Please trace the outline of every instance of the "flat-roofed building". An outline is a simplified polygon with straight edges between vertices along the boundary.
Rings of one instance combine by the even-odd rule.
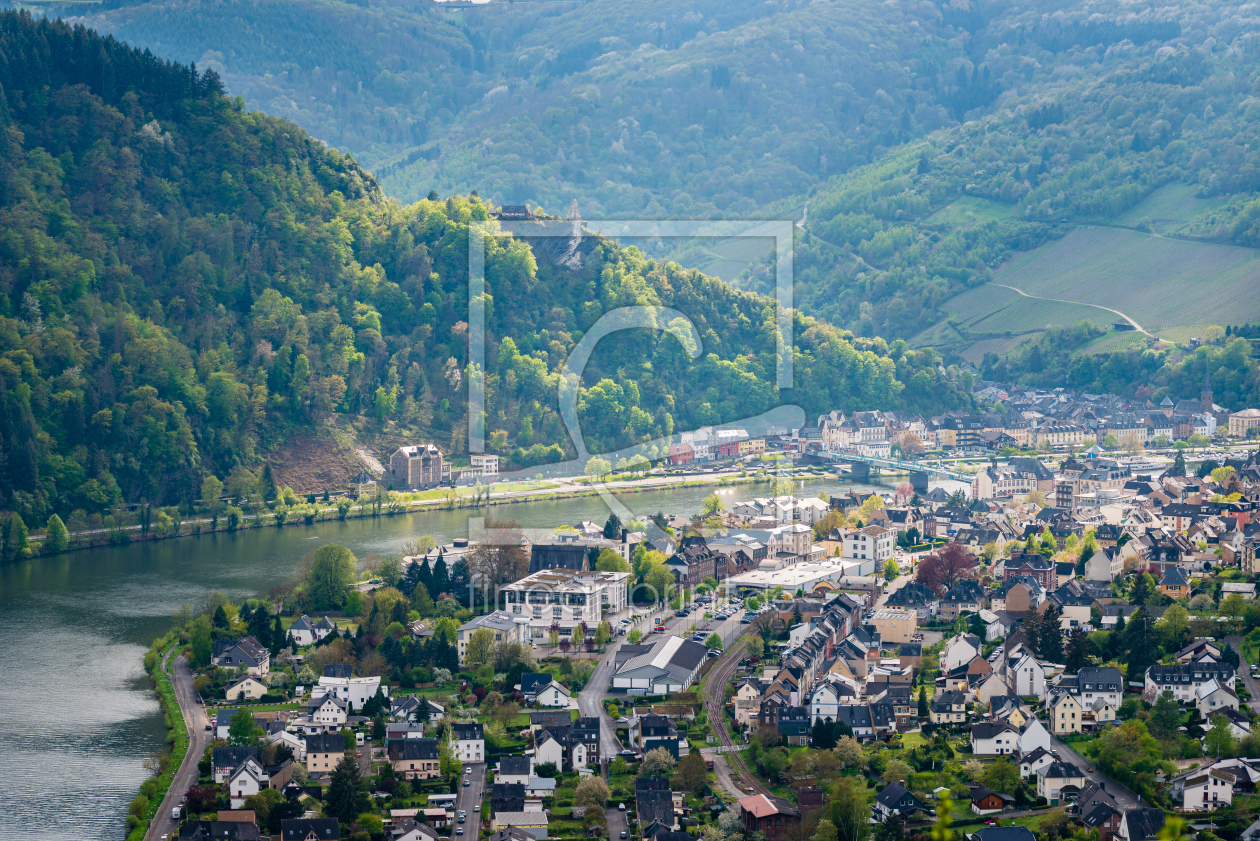
[[[892,608],[883,608],[874,612],[867,620],[867,624],[873,624],[879,632],[882,641],[888,643],[908,643],[912,641],[917,628],[917,611]]]

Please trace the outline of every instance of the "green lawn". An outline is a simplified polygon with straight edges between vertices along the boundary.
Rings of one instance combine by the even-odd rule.
[[[1006,819],[999,821],[1000,825],[1007,826],[1020,826],[1025,827],[1037,834],[1041,824],[1044,819],[1062,810],[1058,809],[1051,812],[1034,815],[1013,819]]]

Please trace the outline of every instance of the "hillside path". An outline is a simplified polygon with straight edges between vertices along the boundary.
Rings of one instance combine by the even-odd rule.
[[[988,284],[1011,290],[1027,298],[1063,303],[1096,308],[1112,313],[1122,318],[1133,326],[1135,330],[1143,334],[1161,341],[1166,341],[1146,330],[1133,318],[1118,310],[1095,304],[1033,295],[1013,286],[989,281]],[[1174,341],[1168,344],[1176,344]]]

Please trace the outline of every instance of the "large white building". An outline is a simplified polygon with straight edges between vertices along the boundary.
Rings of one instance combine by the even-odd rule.
[[[896,546],[897,530],[871,524],[843,536],[843,560],[848,563],[856,563],[860,565],[862,575],[874,575],[886,561],[892,559]]]
[[[738,591],[767,591],[781,585],[785,592],[794,593],[799,589],[812,594],[820,584],[827,584],[829,590],[842,589],[844,580],[859,578],[859,565],[855,562],[846,562],[836,557],[814,562],[800,563],[779,568],[754,570],[731,576],[728,580],[728,587]]]
[[[368,699],[374,696],[381,687],[381,680],[380,676],[364,677],[337,677],[325,675],[320,678],[317,686],[312,687],[312,700],[329,695],[349,704],[356,710],[361,709]],[[383,687],[384,695],[388,696],[388,685]]]
[[[561,637],[571,636],[574,628],[584,623],[588,633],[593,633],[602,621],[605,612],[615,614],[626,608],[629,572],[578,572],[563,568],[538,571],[502,589],[503,610],[495,613],[503,613],[525,626],[525,636],[532,641],[547,638],[553,624],[558,625]]]

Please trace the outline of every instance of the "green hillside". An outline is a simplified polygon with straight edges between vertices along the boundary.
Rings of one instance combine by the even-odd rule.
[[[842,0],[827,3],[689,0],[500,3],[474,8],[368,0],[354,4],[319,0],[191,0],[179,3],[106,0],[100,7],[53,7],[162,56],[213,68],[251,107],[294,120],[375,171],[387,193],[408,202],[437,192],[478,192],[501,203],[531,202],[561,213],[576,199],[584,218],[751,217],[769,203],[806,192],[821,179],[877,158],[886,150],[957,121],[1024,80],[1027,72],[1015,64],[997,72],[967,47],[969,36],[993,11],[955,2]],[[1050,67],[1031,74],[1049,79]]]
[[[585,241],[577,269],[554,263],[555,241],[489,240],[486,258],[487,370],[475,371],[468,363],[468,224],[488,217],[476,195],[402,205],[384,197],[373,177],[290,122],[240,108],[212,70],[201,74],[80,29],[0,12],[0,487],[4,504],[38,525],[52,512],[96,514],[123,500],[173,504],[195,498],[207,474],[224,479],[230,493],[253,482],[246,472],[267,461],[284,481],[293,465],[282,449],[296,438],[330,430],[380,441],[434,440],[455,455],[465,451],[467,378],[485,377],[489,446],[515,468],[557,461],[573,452],[556,407],[560,367],[586,330],[607,310],[638,304],[674,306],[696,326],[705,350],[694,362],[671,335],[641,331],[603,340],[584,373],[579,406],[588,449],[597,453],[703,424],[746,418],[783,403],[799,403],[809,414],[835,409],[912,407],[923,412],[970,404],[965,389],[941,378],[936,354],[851,335],[796,313],[795,388],[783,393],[774,388],[776,336],[773,301],[597,237]]]

